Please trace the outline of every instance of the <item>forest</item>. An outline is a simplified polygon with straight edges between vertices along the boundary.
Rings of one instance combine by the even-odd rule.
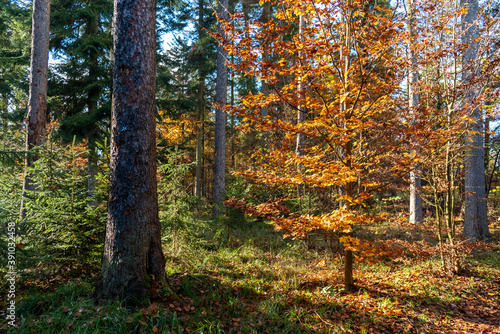
[[[455,0],[0,0],[0,333],[500,333],[500,0]]]

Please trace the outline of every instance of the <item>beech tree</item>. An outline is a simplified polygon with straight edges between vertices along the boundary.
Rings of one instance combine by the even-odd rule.
[[[466,101],[471,108],[472,128],[466,144],[467,146],[465,157],[465,208],[463,236],[467,239],[478,240],[483,240],[491,238],[488,226],[487,215],[484,159],[483,121],[484,115],[483,109],[473,101],[478,97],[480,89],[478,85],[473,83],[471,89],[467,91]],[[463,58],[463,79],[473,81],[479,74],[478,58],[479,44],[478,37],[479,39],[478,12],[479,8],[477,0],[461,0],[461,4],[464,11],[462,18],[462,42],[468,45]]]
[[[132,304],[142,302],[147,296],[146,282],[150,279],[165,281],[165,261],[161,245],[161,228],[159,222],[156,171],[155,114],[155,77],[156,67],[155,60],[156,50],[155,27],[155,0],[114,0],[114,37],[112,131],[110,159],[110,193],[108,209],[108,217],[101,276],[95,291],[95,297],[99,304],[114,298],[123,299]]]
[[[418,75],[418,71],[416,55],[416,45],[417,47],[415,32],[416,24],[415,13],[415,0],[407,0],[407,14],[408,18],[407,22],[409,35],[408,42],[408,56],[409,60],[408,81],[408,96],[410,113],[414,114],[416,118],[415,114],[418,110],[419,98],[417,90]],[[421,190],[420,168],[416,165],[415,169],[410,172],[410,217],[409,219],[410,223],[422,223],[423,221]],[[416,123],[413,119],[412,122]]]
[[[36,190],[36,186],[32,183],[30,174],[28,170],[38,158],[33,149],[43,143],[46,125],[47,109],[47,92],[48,62],[50,15],[50,0],[33,0],[32,32],[30,72],[30,77],[28,107],[28,114],[26,120],[26,148],[27,154],[25,160],[26,171],[23,180],[23,196],[28,191]],[[20,211],[21,219],[24,215],[24,200],[22,200]]]
[[[283,139],[276,147],[269,148],[265,169],[257,168],[240,174],[273,188],[296,188],[306,185],[310,188],[343,189],[333,196],[340,202],[339,208],[323,214],[305,210],[293,212],[283,198],[270,198],[267,202],[256,205],[247,204],[245,200],[229,199],[227,204],[253,214],[265,216],[289,237],[303,237],[310,231],[318,229],[341,234],[341,241],[345,248],[345,289],[353,289],[353,251],[371,247],[368,243],[355,237],[356,225],[372,222],[382,218],[360,209],[364,201],[382,185],[381,166],[389,166],[397,174],[399,164],[410,163],[403,151],[401,142],[407,141],[410,124],[402,121],[410,117],[401,108],[401,84],[404,77],[398,69],[404,67],[405,57],[393,47],[403,42],[403,24],[391,11],[374,4],[372,9],[363,1],[311,1],[304,4],[290,0],[281,2],[274,18],[265,25],[255,22],[247,36],[239,31],[231,31],[226,42],[230,54],[236,54],[242,61],[232,66],[246,76],[255,74],[272,88],[267,95],[259,93],[244,96],[240,105],[233,108],[233,113],[242,117],[242,129],[273,132]],[[263,44],[276,62],[261,58]],[[299,117],[272,117],[286,113],[298,112]],[[258,149],[254,154],[256,161],[262,161],[262,150]],[[261,108],[268,108],[270,117],[261,118]],[[296,29],[297,25],[302,27],[299,34]],[[302,152],[297,155],[297,146]]]

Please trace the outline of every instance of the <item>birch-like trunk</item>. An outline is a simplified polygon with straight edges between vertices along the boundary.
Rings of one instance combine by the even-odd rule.
[[[415,51],[415,42],[416,38],[415,33],[415,9],[414,0],[407,0],[408,22],[409,35],[408,46],[409,65],[408,78],[409,110],[414,123],[417,116],[416,114],[418,109],[419,99],[419,95],[417,91],[418,75],[418,70],[417,59]],[[410,214],[409,223],[423,223],[422,200],[420,196],[421,188],[420,168],[416,167],[410,173]]]

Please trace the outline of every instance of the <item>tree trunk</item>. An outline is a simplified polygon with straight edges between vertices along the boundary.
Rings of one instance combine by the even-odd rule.
[[[299,80],[298,85],[298,99],[299,103],[297,113],[297,123],[299,124],[305,121],[306,117],[304,102],[305,102],[302,78],[300,77],[302,74],[301,72],[298,79]],[[301,131],[297,134],[296,145],[296,152],[297,156],[304,156],[305,139],[304,135]],[[299,35],[302,42],[304,41],[303,33],[304,25],[304,18],[302,14],[299,19]],[[302,52],[299,51],[299,62],[302,62]]]
[[[155,77],[156,69],[155,56],[156,50],[155,27],[155,0],[114,0],[114,54],[113,77],[112,132],[110,159],[110,192],[104,252],[101,276],[95,291],[95,298],[99,304],[114,299],[121,299],[132,305],[144,302],[148,295],[146,283],[153,278],[160,281],[165,280],[165,262],[161,245],[161,228],[159,222],[156,171],[155,114]]]
[[[484,157],[485,179],[485,197],[489,197],[488,196],[490,189],[489,187],[490,183],[489,177],[490,152],[491,141],[489,127],[490,129],[490,119],[488,115],[487,114],[485,118],[484,135]],[[488,101],[487,105],[492,105],[492,103]]]
[[[201,74],[202,70],[202,65],[200,64],[198,69],[199,73],[198,94],[198,117],[196,148],[196,159],[195,182],[195,196],[201,198],[204,196],[203,191],[203,171],[204,131],[203,122],[204,124],[204,91],[205,77]],[[203,22],[204,0],[198,0],[198,42],[201,43],[203,36]]]
[[[227,100],[227,68],[226,64],[227,58],[227,51],[224,50],[223,45],[219,43],[217,53],[217,65],[216,97],[215,120],[215,153],[213,185],[213,216],[217,217],[221,212],[225,188],[225,166],[226,132],[226,115],[224,110]],[[219,0],[218,14],[220,19],[224,20],[228,20],[228,0]],[[223,37],[225,34],[222,25],[219,21],[218,27],[218,31]]]
[[[32,182],[32,175],[28,172],[28,168],[33,167],[35,161],[38,160],[38,155],[32,150],[43,143],[46,128],[47,98],[48,61],[49,39],[50,15],[50,0],[33,0],[32,30],[30,76],[28,108],[28,112],[26,120],[26,151],[28,152],[25,159],[25,165],[26,169],[23,180],[23,187],[21,204],[20,209],[20,217],[24,219],[24,197],[27,191],[31,191],[36,190],[36,186]]]
[[[231,168],[234,169],[235,167],[235,157],[236,153],[235,144],[235,116],[231,115],[230,119],[231,133]],[[234,107],[235,95],[234,69],[231,69],[231,76],[230,80],[231,86],[231,93],[230,91],[231,96],[230,105]],[[231,55],[231,63],[234,63],[234,55]]]
[[[302,75],[303,75],[302,70],[300,70],[298,81],[297,93],[298,97],[297,116],[297,124],[303,123],[306,119],[305,106],[305,100]],[[304,154],[305,144],[305,137],[303,132],[298,132],[296,140],[296,155],[301,158]],[[297,189],[301,210],[303,205],[303,199],[305,195],[305,184],[299,184]],[[299,21],[299,37],[302,44],[304,41],[303,31],[304,29],[304,16],[300,14]],[[303,52],[299,51],[298,56],[298,62],[302,63],[302,53]],[[300,164],[297,168],[301,169]],[[303,65],[300,63],[300,67]]]
[[[94,207],[98,204],[94,197],[97,189],[97,181],[96,177],[97,173],[97,165],[96,142],[95,137],[93,133],[87,135],[88,142],[87,145],[88,154],[87,159],[87,182],[88,198],[87,202],[89,206]]]
[[[96,191],[97,183],[96,177],[97,171],[96,140],[97,125],[94,124],[92,128],[87,134],[88,164],[87,174],[88,178],[88,204],[93,207],[97,206],[97,203],[93,197],[94,197]],[[98,85],[89,90],[87,98],[88,112],[91,116],[97,112],[98,106],[98,100],[101,93]],[[89,52],[89,67],[88,71],[90,79],[96,82],[99,80],[97,71],[98,69],[98,57],[96,48],[91,48]],[[99,15],[95,9],[91,8],[94,16],[88,21],[88,31],[90,36],[96,36],[99,32]],[[93,3],[91,2],[91,7]]]
[[[203,179],[202,175],[203,161],[203,133],[204,111],[201,105],[198,110],[198,123],[197,128],[196,151],[196,158],[195,156],[196,161],[195,182],[195,196],[202,198],[202,183]],[[204,93],[200,93],[201,96]]]
[[[269,163],[268,159],[269,151],[269,136],[268,132],[262,133],[261,142],[262,165],[263,169]],[[270,2],[265,2],[263,6],[261,18],[262,25],[266,25],[271,19],[272,9]],[[267,98],[269,94],[269,86],[265,77],[261,81],[261,92],[263,96]],[[262,58],[263,62],[269,62],[269,57],[268,46],[263,40],[262,49],[263,49]],[[263,185],[262,200],[264,202],[268,200],[268,185]],[[264,106],[261,110],[261,117],[264,119],[268,118],[269,114],[269,110],[268,106]],[[262,75],[266,76],[267,74],[264,70]]]
[[[413,123],[414,125],[418,108],[419,100],[419,96],[416,90],[418,81],[418,67],[415,49],[415,18],[414,14],[415,10],[414,0],[407,0],[408,20],[409,37],[408,48],[409,61],[408,82],[409,108]],[[416,167],[410,173],[410,215],[409,222],[414,224],[423,222],[422,201],[420,195],[421,187],[420,168]]]
[[[349,69],[351,65],[351,60],[350,56],[351,48],[350,12],[349,10],[344,18],[345,22],[345,39],[344,43],[345,47],[345,51],[341,50],[340,54],[344,64],[343,73],[344,85],[344,89],[348,89],[349,77]],[[352,250],[345,248],[344,279],[344,287],[346,291],[351,291],[354,289],[353,268],[354,261]],[[344,145],[344,154],[347,168],[352,170],[352,141],[350,140]],[[353,198],[353,182],[346,182],[344,190],[346,195],[349,199]],[[348,112],[347,98],[342,98],[340,104],[340,110],[346,117],[346,123],[348,120],[347,114]],[[346,212],[350,212],[351,208],[350,200],[344,200],[341,204]],[[352,237],[354,234],[351,225],[351,231],[345,233],[347,237]],[[346,95],[349,91],[345,91],[341,92]],[[351,0],[348,5],[352,5]]]
[[[463,234],[464,238],[471,240],[483,240],[491,238],[487,218],[487,210],[485,196],[484,146],[482,134],[483,132],[483,111],[478,107],[474,105],[474,99],[478,96],[479,87],[475,83],[466,94],[466,101],[472,109],[471,115],[473,122],[470,135],[467,139],[467,145],[465,161],[465,206],[464,227]],[[472,80],[478,73],[479,68],[476,62],[476,57],[478,50],[478,45],[477,38],[479,37],[478,16],[478,0],[461,0],[461,6],[468,11],[462,15],[462,42],[469,44],[463,56],[463,79],[467,81]]]

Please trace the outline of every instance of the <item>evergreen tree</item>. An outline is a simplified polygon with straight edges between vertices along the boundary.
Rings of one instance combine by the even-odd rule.
[[[165,280],[165,261],[161,245],[161,230],[158,213],[158,201],[156,175],[155,86],[156,63],[155,2],[151,0],[115,0],[114,26],[113,99],[113,107],[110,176],[110,190],[107,227],[101,278],[96,289],[96,300],[101,303],[114,299],[123,299],[132,304],[142,303],[148,294],[146,283],[148,279]]]
[[[7,127],[21,127],[22,120],[26,115],[26,109],[22,107],[26,100],[28,91],[27,78],[29,74],[30,46],[30,23],[31,13],[30,8],[21,6],[16,2],[9,0],[0,0],[0,112],[1,132],[7,131]]]
[[[52,72],[50,84],[50,94],[53,98],[52,108],[56,117],[61,120],[61,127],[59,133],[67,141],[72,140],[73,136],[87,141],[88,152],[88,185],[89,197],[94,193],[96,185],[95,177],[96,173],[96,140],[100,139],[109,126],[110,112],[110,88],[111,84],[110,65],[110,53],[112,45],[111,30],[112,1],[108,0],[94,0],[86,2],[63,0],[54,0],[52,23],[52,35],[51,46],[58,63]]]
[[[210,132],[209,127],[212,123],[208,122],[211,118],[207,117],[215,99],[213,92],[215,88],[215,72],[217,44],[208,32],[215,31],[216,27],[216,19],[213,14],[213,10],[205,0],[200,0],[192,3],[179,1],[171,2],[172,6],[161,19],[170,18],[169,22],[161,22],[175,31],[176,37],[165,54],[161,55],[158,70],[158,99],[160,107],[166,114],[175,119],[179,119],[181,115],[196,120],[196,144],[189,150],[194,153],[196,162],[195,171],[195,188],[194,193],[199,197],[205,196],[206,192],[204,185],[206,184],[205,165],[209,164],[205,155],[205,134]],[[192,27],[184,22],[196,22]]]

